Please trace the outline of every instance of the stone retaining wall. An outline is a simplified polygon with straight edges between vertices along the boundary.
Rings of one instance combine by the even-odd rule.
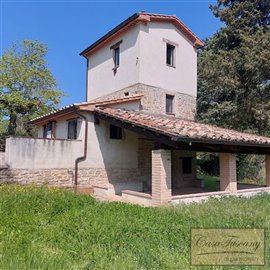
[[[0,183],[9,183],[28,184],[32,183],[39,184],[45,184],[62,187],[66,187],[74,185],[74,170],[64,169],[0,169]],[[83,186],[88,186],[111,183],[112,184],[122,182],[122,183],[131,181],[134,182],[138,181],[138,169],[115,169],[93,168],[88,169],[79,169],[78,176],[78,185]]]

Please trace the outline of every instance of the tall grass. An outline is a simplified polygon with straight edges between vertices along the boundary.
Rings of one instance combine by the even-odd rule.
[[[237,269],[240,267],[190,267],[190,227],[247,228],[266,228],[267,264],[269,266],[269,236],[270,214],[270,195],[257,196],[250,199],[240,198],[228,198],[211,200],[207,203],[165,208],[144,208],[139,206],[117,203],[101,203],[86,195],[79,195],[69,191],[31,186],[26,187],[9,185],[10,186],[0,186],[0,269],[8,270],[39,269],[130,269]],[[254,267],[243,267],[240,269],[263,269]]]

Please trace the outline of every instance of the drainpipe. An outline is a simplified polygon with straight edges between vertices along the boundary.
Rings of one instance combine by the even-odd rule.
[[[77,112],[75,112],[78,116],[84,119],[85,124],[84,147],[84,152],[83,156],[76,158],[75,163],[75,172],[74,183],[77,190],[78,180],[78,164],[86,159],[87,153],[88,134],[88,122],[87,118],[83,115]]]

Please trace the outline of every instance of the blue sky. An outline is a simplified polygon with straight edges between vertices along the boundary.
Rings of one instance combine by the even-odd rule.
[[[206,1],[202,0],[192,1],[119,1],[86,1],[22,1],[0,0],[1,8],[0,18],[1,20],[0,47],[1,53],[15,42],[19,42],[24,39],[39,40],[47,44],[49,49],[47,59],[49,66],[57,80],[60,89],[66,92],[67,96],[62,99],[61,105],[65,105],[85,100],[85,80],[86,60],[78,55],[81,51],[125,19],[134,13],[143,10],[147,12],[169,14],[177,15],[187,26],[201,38],[205,38],[210,36],[218,30],[221,24],[208,8],[210,4],[215,4],[217,1]]]

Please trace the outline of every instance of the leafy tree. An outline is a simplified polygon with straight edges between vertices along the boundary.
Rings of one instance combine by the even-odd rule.
[[[56,108],[63,93],[57,89],[57,85],[56,81],[48,67],[45,58],[47,51],[47,47],[40,42],[36,41],[25,40],[19,44],[15,44],[9,49],[5,51],[0,60],[0,106],[1,112],[8,120],[8,135],[16,134],[17,130],[18,122],[23,123],[23,127],[24,133],[31,133],[31,128],[26,124],[30,119],[43,114]]]
[[[206,41],[206,45],[199,54],[198,69],[198,113],[200,118],[207,122],[213,123],[246,131],[250,131],[262,134],[266,133],[269,129],[270,95],[270,52],[269,48],[270,40],[270,2],[263,0],[218,0],[217,5],[210,6],[215,16],[219,18],[225,25],[211,38]]]
[[[199,52],[198,65],[198,117],[205,122],[220,125],[224,127],[262,134],[269,134],[270,102],[270,52],[269,48],[270,40],[270,4],[269,0],[218,0],[216,5],[209,6],[213,14],[223,22],[224,26],[212,37],[206,40],[206,46]],[[258,173],[262,164],[261,158],[254,158],[249,155],[238,155],[238,178],[246,178],[248,174],[254,178]],[[210,167],[217,167],[213,157],[208,154],[206,159],[202,163],[205,169],[211,163]]]

